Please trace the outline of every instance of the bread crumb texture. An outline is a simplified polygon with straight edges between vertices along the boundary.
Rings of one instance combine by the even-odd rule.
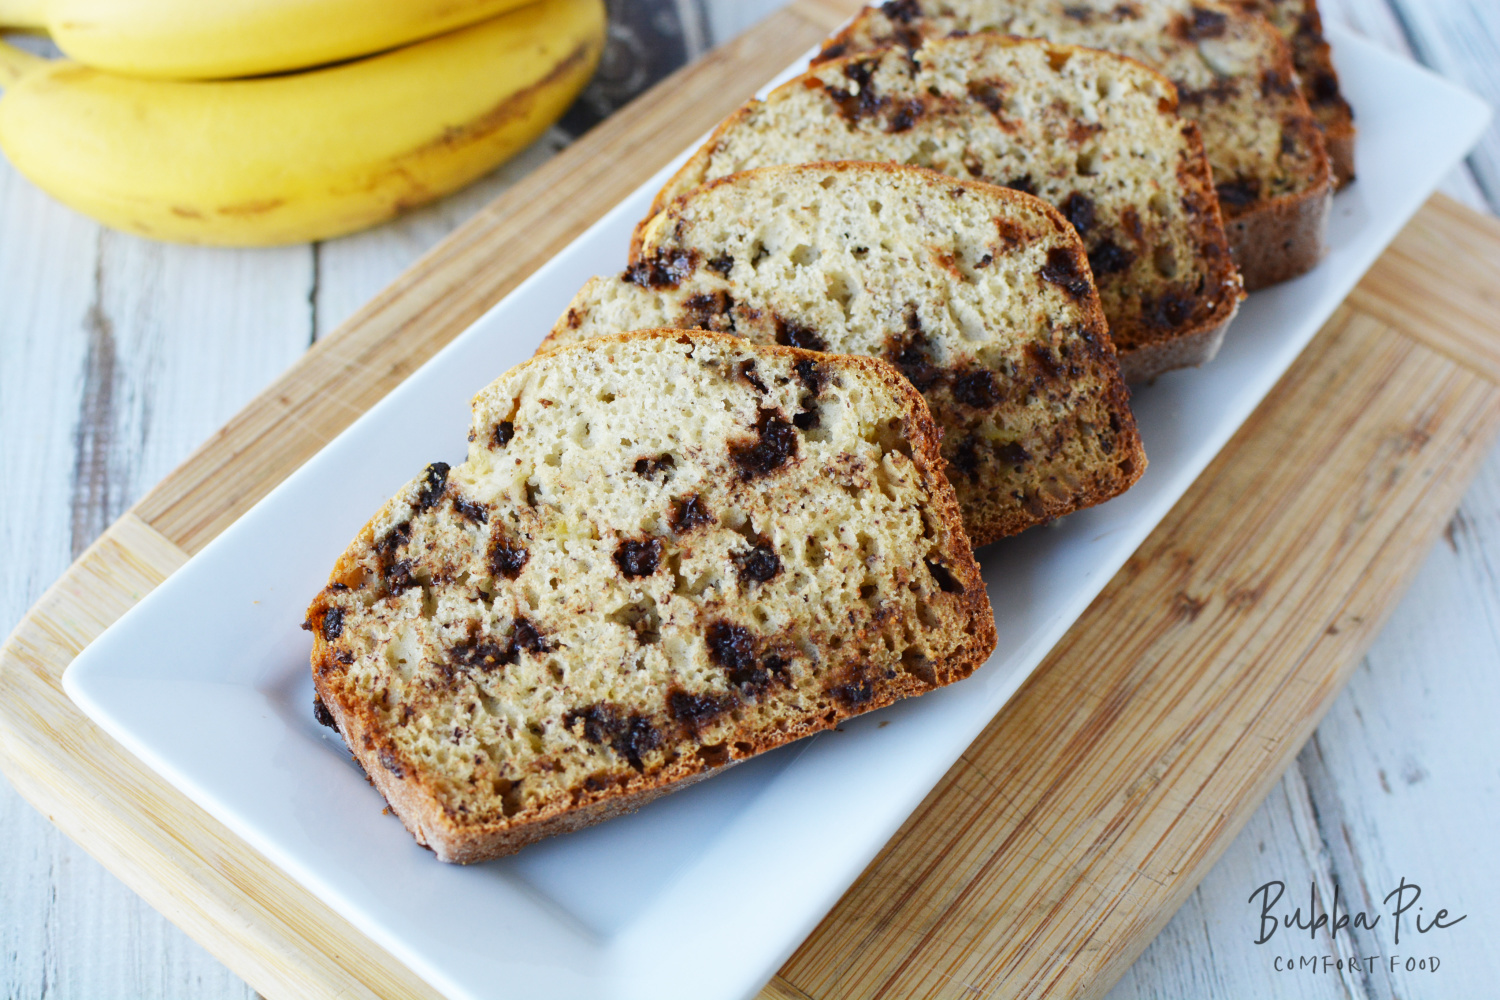
[[[1177,115],[1177,94],[1168,79],[1134,60],[1104,52],[994,34],[930,39],[918,50],[891,49],[829,61],[732,115],[657,197],[657,210],[706,181],[758,166],[840,160],[889,160],[1036,194],[1061,210],[1083,239],[1115,348],[1122,353],[1228,322],[1241,294],[1197,126]],[[1209,360],[1189,354],[1187,364]]]
[[[1324,192],[1330,181],[1318,128],[1300,91],[1288,48],[1275,29],[1261,17],[1237,5],[1204,0],[895,0],[880,7],[868,7],[823,50],[824,59],[886,46],[919,47],[924,38],[991,31],[1107,50],[1134,58],[1163,73],[1178,89],[1181,111],[1199,123],[1226,219],[1280,197]]]
[[[625,275],[589,282],[551,332],[543,350],[615,331],[670,326],[722,330],[756,342],[887,359],[923,394],[943,434],[940,448],[963,509],[965,529],[976,546],[1110,498],[1135,483],[1146,463],[1081,241],[1059,213],[1035,197],[986,184],[958,181],[928,169],[874,163],[824,163],[756,169],[722,178],[694,190],[645,226]]]
[[[937,431],[920,397],[890,367],[870,359],[829,357],[701,332],[657,331],[596,340],[538,357],[505,375],[475,397],[468,460],[453,468],[435,463],[383,508],[348,549],[309,611],[315,686],[356,756],[409,828],[445,860],[473,861],[513,851],[534,839],[602,819],[731,762],[968,675],[996,643],[991,610],[936,450]]]

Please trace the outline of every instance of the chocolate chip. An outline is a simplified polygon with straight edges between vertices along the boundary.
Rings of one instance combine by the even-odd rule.
[[[320,696],[315,695],[313,703],[313,712],[315,720],[321,725],[339,731],[335,719]]]
[[[1096,279],[1127,270],[1133,261],[1133,255],[1110,240],[1105,240],[1089,253],[1090,268]]]
[[[908,24],[922,14],[918,0],[889,0],[882,8],[882,13],[893,21]]]
[[[965,587],[957,580],[946,566],[932,560],[926,560],[925,564],[929,572],[938,584],[941,591],[945,593],[965,593]]]
[[[798,437],[794,428],[778,410],[761,408],[754,428],[757,435],[755,442],[746,444],[738,443],[730,445],[730,456],[740,469],[741,477],[747,480],[774,472],[797,455],[798,447]]]
[[[627,721],[622,731],[611,740],[611,747],[619,754],[625,757],[630,766],[638,771],[644,770],[643,756],[658,746],[660,742],[660,735],[649,721],[640,715],[631,715]]]
[[[1340,87],[1337,77],[1333,74],[1326,71],[1320,71],[1312,75],[1311,80],[1312,101],[1316,104],[1328,104],[1337,102],[1340,97]]]
[[[515,651],[523,651],[535,653],[548,651],[551,647],[542,634],[529,620],[523,617],[518,617],[514,622],[510,645],[513,656]]]
[[[1063,214],[1080,236],[1086,236],[1096,223],[1096,204],[1090,197],[1080,192],[1074,191],[1059,206]]]
[[[1065,368],[1050,346],[1034,343],[1026,344],[1024,351],[1031,363],[1031,367],[1037,372],[1039,377],[1050,380],[1058,379],[1065,374]]]
[[[1236,77],[1218,77],[1206,87],[1196,89],[1188,86],[1183,82],[1173,81],[1178,90],[1180,105],[1199,105],[1210,102],[1222,103],[1234,97],[1237,92]]]
[[[928,342],[914,308],[909,307],[906,316],[907,332],[902,340],[887,342],[886,357],[919,391],[925,391],[942,376],[942,371],[932,364],[928,352]]]
[[[808,395],[804,395],[802,400],[803,410],[793,415],[792,422],[794,427],[803,432],[807,432],[819,427],[821,423],[821,414],[815,405],[815,401]]]
[[[653,458],[640,458],[634,463],[633,470],[636,474],[654,482],[658,481],[665,482],[675,468],[675,458],[669,453],[664,453]]]
[[[1037,194],[1033,180],[1029,174],[1025,174],[1007,181],[1003,182],[1002,186],[1014,190],[1033,195]]]
[[[692,694],[679,689],[671,692],[668,697],[668,709],[674,719],[687,725],[696,730],[734,706],[734,699],[728,698],[723,699],[705,694]]]
[[[685,534],[700,526],[712,523],[714,519],[705,503],[695,494],[673,501],[670,516],[671,529],[678,534]]]
[[[1177,33],[1186,40],[1193,41],[1219,37],[1224,34],[1227,26],[1226,14],[1194,6],[1191,10],[1191,19],[1180,19],[1177,24]]]
[[[733,269],[734,261],[734,257],[726,252],[709,260],[705,265],[708,269],[717,273],[726,278],[727,278]]]
[[[1181,326],[1191,318],[1195,310],[1195,300],[1169,288],[1157,297],[1143,297],[1142,314],[1145,321],[1154,327],[1164,329],[1173,329]]]
[[[533,623],[524,617],[516,617],[512,627],[512,634],[503,645],[492,639],[482,639],[452,647],[448,650],[448,661],[451,665],[470,670],[491,671],[516,662],[521,652],[540,653],[550,651],[551,645]]]
[[[333,642],[342,634],[344,613],[342,609],[335,607],[325,611],[321,623],[321,634],[325,641]]]
[[[765,394],[768,390],[764,382],[760,377],[757,368],[756,359],[750,358],[740,362],[737,369],[740,376],[761,394]]]
[[[732,313],[734,299],[726,292],[721,290],[713,292],[695,294],[687,298],[683,305],[683,313],[678,322],[689,328],[728,331],[732,332],[735,328]]]
[[[769,654],[757,664],[754,639],[748,629],[722,621],[712,623],[705,632],[711,659],[724,669],[730,682],[743,689],[752,692],[766,687],[774,677],[786,678],[788,662],[785,658],[776,654]]]
[[[850,708],[855,708],[866,704],[874,698],[874,688],[872,682],[866,679],[834,687],[830,692],[832,696]]]
[[[392,594],[399,594],[419,584],[413,574],[414,567],[411,560],[400,560],[387,568],[384,574],[386,588]]]
[[[395,777],[399,779],[404,778],[404,770],[399,759],[390,748],[382,747],[378,753],[378,758],[382,766]]]
[[[460,497],[454,497],[454,507],[457,512],[472,522],[480,524],[487,523],[489,514],[488,506],[480,502],[470,500]]]
[[[1085,299],[1093,288],[1089,279],[1081,269],[1079,256],[1073,249],[1066,247],[1055,247],[1048,252],[1047,261],[1039,272],[1042,279],[1061,288],[1073,299]]]
[[[1012,442],[995,449],[995,455],[1002,462],[1009,465],[1021,465],[1031,460],[1031,456],[1019,442]]]
[[[968,82],[967,89],[969,96],[993,114],[998,116],[1003,106],[1004,84],[999,81],[989,80],[978,80]]]
[[[628,540],[620,544],[613,558],[619,568],[627,579],[634,579],[654,574],[658,568],[661,556],[662,544],[659,539],[652,538],[643,540]]]
[[[733,553],[731,557],[737,567],[741,580],[762,583],[770,582],[781,570],[781,562],[776,552],[764,542],[758,542],[748,550]]]
[[[426,511],[435,505],[442,497],[446,489],[446,482],[450,469],[448,464],[440,462],[429,464],[425,472],[425,481],[417,500],[417,510]]]
[[[705,633],[711,659],[731,674],[752,670],[755,664],[753,636],[746,628],[726,622],[719,621],[710,624]]]
[[[519,575],[529,558],[529,551],[523,546],[513,543],[503,536],[497,536],[488,553],[488,564],[493,575],[513,580]]]
[[[514,438],[514,422],[506,420],[496,424],[492,435],[492,442],[495,447],[505,447]]]
[[[975,439],[971,436],[963,439],[957,447],[951,465],[960,471],[972,482],[977,482],[979,478],[980,464]]]
[[[823,89],[837,105],[841,116],[850,122],[856,122],[862,118],[876,114],[889,104],[889,98],[877,93],[872,81],[874,69],[879,57],[871,59],[861,59],[850,62],[843,67],[843,75],[855,86],[852,91],[825,84]]]
[[[584,709],[566,713],[563,723],[570,729],[578,722],[583,722],[584,738],[596,744],[608,743],[615,752],[626,759],[632,768],[638,771],[644,770],[643,756],[660,745],[661,737],[649,720],[637,713],[622,718],[612,706],[597,704]]]
[[[920,120],[925,109],[922,101],[913,99],[907,102],[900,107],[890,119],[887,130],[891,133],[896,134],[910,130]]]
[[[822,388],[827,378],[826,372],[817,363],[810,359],[801,359],[794,364],[794,373],[801,384],[811,393],[815,396],[821,393]]]
[[[622,275],[624,281],[643,287],[657,290],[678,287],[697,267],[697,255],[693,251],[670,247],[664,247],[657,250],[651,257],[632,263]]]
[[[997,405],[1003,400],[1003,393],[993,373],[987,369],[977,369],[963,373],[955,378],[952,385],[953,396],[963,405],[977,409],[987,409]]]
[[[469,670],[492,671],[514,662],[515,654],[509,644],[503,645],[491,640],[484,640],[452,647],[448,652],[448,662],[452,665]]]
[[[583,738],[592,743],[601,744],[608,740],[616,722],[613,710],[607,705],[597,704],[581,710],[573,710],[564,715],[565,728],[572,729],[576,723],[583,722]]]
[[[374,543],[374,550],[383,557],[388,557],[410,540],[411,532],[411,526],[409,522],[404,522],[392,528],[385,536]]]
[[[821,336],[813,329],[792,320],[786,320],[778,315],[774,317],[776,331],[775,340],[780,345],[815,351],[827,351],[827,345]]]
[[[1295,85],[1289,76],[1274,69],[1268,69],[1262,74],[1261,85],[1262,96],[1267,98],[1277,95],[1289,95],[1295,91]]]
[[[1260,199],[1261,183],[1259,178],[1239,178],[1215,185],[1220,203],[1229,208],[1240,209],[1255,204]]]

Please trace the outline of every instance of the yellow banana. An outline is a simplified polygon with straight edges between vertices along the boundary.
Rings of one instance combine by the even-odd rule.
[[[45,30],[69,57],[86,65],[127,75],[184,79],[225,78],[275,73],[330,63],[390,49],[481,21],[522,5],[528,0],[107,0],[0,0],[0,26]]]
[[[0,43],[0,81],[15,77],[0,99],[0,146],[19,170],[54,197],[112,227],[166,240],[223,245],[262,245],[322,239],[366,227],[466,184],[532,141],[563,113],[590,76],[599,58],[605,35],[604,0],[542,0],[494,19],[378,56],[300,74],[217,82],[156,81],[116,76],[67,61],[40,60]]]

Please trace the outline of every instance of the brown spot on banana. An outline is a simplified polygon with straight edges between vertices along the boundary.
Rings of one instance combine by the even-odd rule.
[[[534,83],[507,96],[487,112],[468,123],[447,128],[440,136],[410,152],[407,156],[419,156],[431,150],[454,147],[479,141],[516,119],[524,116],[536,94],[547,89],[593,59],[598,46],[595,42],[582,42],[562,59],[543,77]]]
[[[216,210],[219,215],[240,216],[254,215],[268,212],[286,203],[285,198],[272,198],[268,199],[256,199],[220,207]]]

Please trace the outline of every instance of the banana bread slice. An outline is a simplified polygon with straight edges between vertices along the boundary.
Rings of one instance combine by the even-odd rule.
[[[897,48],[830,61],[731,115],[658,195],[651,216],[703,182],[750,168],[827,160],[889,160],[1025,190],[1060,208],[1082,237],[1125,381],[1142,382],[1170,369],[1203,364],[1215,355],[1242,296],[1240,280],[1230,255],[1197,125],[1176,115],[1177,92],[1166,78],[1132,59],[1095,50],[989,34],[928,41],[913,53]]]
[[[1240,0],[1246,7],[1265,16],[1288,42],[1302,93],[1320,127],[1336,186],[1341,189],[1355,179],[1355,128],[1353,110],[1342,94],[1338,75],[1332,60],[1331,49],[1324,36],[1317,0]]]
[[[1331,203],[1332,178],[1320,131],[1298,87],[1288,45],[1264,18],[1239,6],[1203,0],[892,0],[881,7],[867,7],[821,52],[820,61],[894,45],[917,49],[925,38],[991,31],[1101,49],[1135,58],[1167,76],[1178,88],[1180,113],[1198,122],[1212,170],[1231,249],[1248,291],[1296,277],[1314,267],[1326,251],[1326,232]]]
[[[607,819],[744,758],[969,675],[996,646],[993,615],[938,452],[938,432],[920,395],[886,362],[768,346],[709,332],[653,331],[600,339],[540,356],[508,372],[474,398],[468,459],[454,468],[435,462],[381,509],[342,555],[307,614],[319,717],[332,723],[407,828],[444,861],[470,863],[514,852],[535,840]]]
[[[665,326],[715,328],[750,340],[889,359],[923,394],[942,432],[942,452],[963,509],[965,527],[975,547],[1113,497],[1135,483],[1146,463],[1079,237],[1058,212],[1036,197],[982,183],[960,181],[927,169],[876,163],[843,162],[761,168],[721,178],[693,190],[644,228],[624,275],[588,283],[544,342],[543,349],[618,330]]]

